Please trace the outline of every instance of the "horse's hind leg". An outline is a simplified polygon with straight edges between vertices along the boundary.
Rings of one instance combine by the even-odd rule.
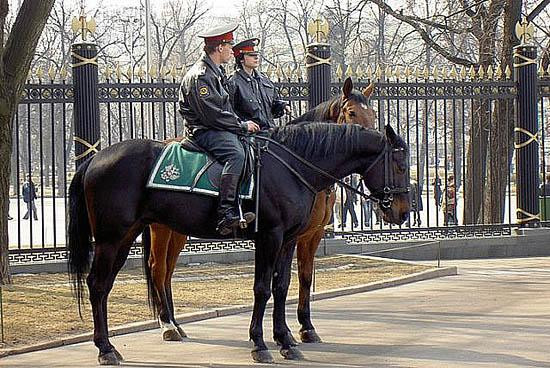
[[[124,244],[97,243],[95,249],[94,258],[90,272],[87,279],[94,322],[94,342],[99,351],[98,360],[100,365],[117,365],[123,360],[122,356],[114,347],[110,342],[108,338],[107,305],[108,296],[113,286],[114,280],[124,263],[127,257],[131,246],[131,242]]]
[[[299,282],[299,299],[297,311],[298,320],[301,325],[300,334],[301,341],[305,343],[317,343],[322,341],[317,334],[311,320],[310,305],[310,296],[313,272],[314,257],[321,239],[324,233],[324,229],[320,229],[310,236],[298,239],[297,258]]]
[[[181,326],[177,322],[175,318],[175,314],[172,293],[171,282],[174,271],[177,264],[178,258],[181,251],[185,246],[187,239],[187,235],[180,234],[174,231],[171,237],[166,260],[166,268],[167,270],[164,283],[166,295],[168,300],[169,311],[171,320],[175,326],[180,336],[184,339],[187,335]]]
[[[151,276],[155,291],[153,298],[155,304],[155,308],[158,314],[159,322],[162,332],[163,340],[168,341],[181,341],[181,337],[171,319],[171,315],[168,301],[165,289],[165,280],[167,273],[167,268],[166,270],[168,249],[170,245],[170,241],[172,234],[172,230],[164,225],[156,224],[151,224],[151,253],[149,259],[149,264]]]

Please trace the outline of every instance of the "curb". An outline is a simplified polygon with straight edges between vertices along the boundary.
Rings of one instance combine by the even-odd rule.
[[[447,276],[453,276],[458,274],[458,270],[456,266],[451,266],[418,272],[408,275],[361,285],[312,293],[311,297],[311,301],[321,300],[392,287],[403,285],[410,283],[432,279]],[[0,358],[10,355],[14,355],[64,346],[79,343],[91,341],[94,334],[90,332],[39,344],[30,345],[18,348],[8,349],[0,351]],[[225,307],[202,311],[188,313],[175,316],[180,323],[190,323],[220,317],[228,316],[253,311],[253,305],[237,305],[235,306]],[[112,328],[109,332],[109,337],[150,330],[158,328],[158,320],[149,320],[145,321],[132,323],[117,327]],[[287,298],[287,305],[298,304],[298,297]],[[273,301],[268,302],[267,307],[272,307]]]

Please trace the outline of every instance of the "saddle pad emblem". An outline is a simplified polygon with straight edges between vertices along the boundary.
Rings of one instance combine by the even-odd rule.
[[[176,180],[180,177],[180,171],[175,165],[171,164],[166,166],[161,170],[161,176],[160,176],[164,181],[168,182]]]

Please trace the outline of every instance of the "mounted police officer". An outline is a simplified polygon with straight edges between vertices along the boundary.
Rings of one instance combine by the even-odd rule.
[[[290,112],[290,108],[285,101],[279,100],[277,92],[274,85],[267,76],[258,71],[260,58],[259,53],[256,48],[259,42],[258,37],[240,42],[233,47],[236,65],[236,70],[230,79],[231,84],[234,110],[242,120],[252,120],[258,123],[261,130],[266,130],[275,126],[273,119],[281,117],[286,111]]]
[[[239,224],[240,218],[237,206],[237,196],[239,185],[245,162],[245,152],[242,144],[239,140],[238,134],[256,133],[260,128],[258,124],[250,120],[243,121],[235,113],[231,105],[227,79],[222,64],[226,64],[232,59],[233,33],[237,27],[236,25],[223,25],[198,36],[205,40],[204,53],[183,78],[180,88],[179,104],[180,112],[186,121],[188,132],[197,144],[206,150],[223,165],[220,183],[220,200],[218,208],[218,218],[217,231],[222,235],[229,235]],[[248,224],[255,219],[254,213],[245,213],[243,217]]]

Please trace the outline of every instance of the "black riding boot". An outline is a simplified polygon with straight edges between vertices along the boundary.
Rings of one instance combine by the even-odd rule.
[[[239,180],[239,175],[231,174],[222,174],[220,182],[220,201],[218,209],[218,220],[217,231],[224,236],[230,234],[234,229],[239,227],[239,219],[240,221],[239,211],[237,207],[237,195]],[[255,220],[255,213],[248,212],[242,215],[247,224]]]

